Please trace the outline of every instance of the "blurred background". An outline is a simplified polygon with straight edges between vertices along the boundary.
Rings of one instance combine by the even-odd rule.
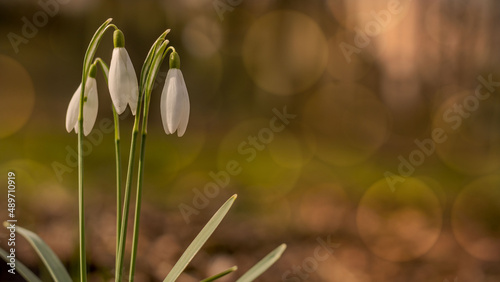
[[[126,36],[126,47],[138,71],[152,43],[167,27],[172,30],[167,37],[180,54],[192,110],[186,135],[181,138],[165,134],[161,125],[159,99],[168,68],[166,62],[159,73],[151,102],[147,144],[137,281],[162,281],[179,256],[219,206],[233,194],[238,193],[237,202],[224,221],[178,281],[196,281],[238,264],[238,272],[222,281],[232,281],[282,242],[289,244],[281,260],[257,281],[357,281],[500,281],[500,69],[499,2],[491,0],[339,0],[305,1],[189,0],[184,1],[0,0],[0,171],[4,178],[0,197],[2,222],[7,218],[7,172],[16,172],[17,223],[37,233],[50,245],[75,277],[78,273],[76,135],[65,131],[66,108],[80,81],[84,52],[96,28],[110,16]],[[115,176],[111,104],[104,78],[98,72],[99,108],[97,123],[86,142],[85,174],[89,275],[90,281],[108,281],[113,277],[115,237]],[[18,236],[17,258],[46,280],[50,275],[26,241]],[[123,163],[127,161],[132,119],[128,109],[121,120]],[[112,34],[106,33],[96,55],[109,62],[112,51]],[[6,272],[7,266],[1,263],[0,281],[19,281]],[[7,230],[0,231],[0,246],[6,249]]]

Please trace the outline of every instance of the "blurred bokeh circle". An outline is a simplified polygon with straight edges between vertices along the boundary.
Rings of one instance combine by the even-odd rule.
[[[33,110],[35,102],[35,93],[31,77],[24,67],[17,61],[5,55],[0,55],[0,124],[2,125],[0,128],[0,139],[7,137],[15,133],[23,127],[29,119]]]
[[[297,169],[302,167],[310,161],[314,156],[314,145],[309,140],[310,134],[308,129],[304,126],[298,130],[298,132],[290,130],[281,132],[275,135],[275,139],[268,145],[270,156],[275,163],[285,168],[293,169]]]
[[[318,234],[333,234],[343,227],[344,224],[349,212],[351,212],[351,202],[342,185],[335,183],[322,183],[311,185],[301,196],[300,203],[298,207],[298,214],[295,218],[301,229]]]
[[[188,51],[195,56],[200,57],[209,57],[219,50],[222,40],[222,33],[220,24],[209,18],[201,16],[191,20],[183,30],[183,43]]]
[[[254,118],[240,123],[227,133],[219,145],[217,162],[218,166],[218,171],[228,171],[228,167],[232,163],[236,162],[240,171],[231,178],[232,184],[241,183],[243,189],[248,189],[257,198],[276,199],[286,194],[294,185],[299,176],[300,166],[303,160],[303,156],[300,151],[292,153],[294,155],[285,156],[286,152],[294,149],[298,149],[299,145],[286,128],[279,132],[272,131],[270,124],[272,119]],[[287,146],[278,150],[275,146],[280,144]],[[289,164],[284,165],[285,161]]]
[[[326,38],[319,26],[310,16],[294,11],[283,10],[268,13],[254,22],[250,28],[245,38],[243,48],[243,59],[247,71],[257,85],[268,92],[279,95],[291,95],[306,90],[319,80],[325,69],[328,55],[328,50]]]
[[[343,31],[340,31],[328,41],[329,54],[327,70],[331,77],[337,80],[345,82],[351,82],[360,80],[373,70],[373,58],[366,56],[362,53],[358,54],[354,53],[350,54],[343,51],[342,44],[348,42],[347,33]]]
[[[349,166],[366,160],[385,142],[390,132],[390,120],[389,115],[385,107],[369,89],[357,84],[341,84],[329,83],[324,85],[310,97],[304,108],[304,120],[311,127],[316,139],[317,148],[316,153],[319,158],[331,164],[342,166]]]
[[[416,7],[410,3],[414,0],[384,0],[380,1],[366,0],[327,0],[327,6],[338,23],[348,30],[354,30],[359,29],[363,30],[374,23],[379,24],[381,29],[384,30],[395,27],[403,20],[404,20],[409,12]]]
[[[408,178],[401,184],[393,191],[385,179],[380,180],[370,187],[359,203],[356,219],[359,233],[363,241],[374,254],[389,261],[398,262],[408,261],[418,258],[428,252],[437,240],[440,234],[442,226],[442,209],[438,199],[433,191],[423,182],[415,178]]]
[[[500,176],[487,176],[476,180],[465,187],[456,198],[452,208],[451,219],[452,226],[455,237],[461,246],[470,254],[476,258],[488,261],[500,261],[500,188]]]
[[[474,175],[486,174],[500,168],[500,134],[495,133],[500,126],[500,120],[497,116],[500,108],[500,104],[493,94],[489,95],[487,99],[479,99],[474,90],[463,90],[447,98],[441,105],[434,116],[433,123],[433,130],[439,129],[443,130],[446,138],[443,142],[436,144],[436,151],[441,160],[450,167],[465,174]],[[488,95],[487,91],[483,88],[484,96]]]

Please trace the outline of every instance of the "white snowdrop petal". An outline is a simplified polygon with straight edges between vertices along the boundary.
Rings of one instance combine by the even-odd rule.
[[[184,79],[183,80],[182,72],[179,71],[179,75],[180,79],[179,83],[180,85],[180,89],[178,89],[178,94],[180,98],[182,101],[181,114],[179,128],[178,126],[177,133],[180,138],[181,137],[183,136],[186,130],[188,124],[190,111],[190,103],[188,94]]]
[[[137,103],[139,99],[139,84],[137,80],[137,75],[136,77],[134,66],[126,49],[123,47],[122,57],[124,61],[125,65],[125,69],[126,73],[128,86],[127,85],[128,95],[128,103],[133,114],[135,117],[135,112],[137,108]]]
[[[87,136],[92,130],[97,118],[98,108],[98,102],[97,87],[95,78],[89,78],[86,89],[86,93],[87,99],[84,104],[83,127],[84,131],[84,135]]]
[[[167,134],[171,134],[176,130],[172,130],[171,113],[174,109],[171,104],[172,97],[173,93],[172,90],[174,83],[175,85],[174,78],[174,74],[175,73],[170,70],[169,70],[166,77],[163,92],[165,96],[165,100],[163,104],[165,108],[163,112],[164,112],[165,118],[165,122]]]
[[[131,110],[133,116],[137,115],[136,114],[138,99],[139,98],[133,97],[129,99],[129,106]]]
[[[169,72],[165,81],[165,83],[160,99],[160,108],[161,118],[164,130],[167,134],[171,134],[171,133],[168,128],[167,117],[167,104],[168,88],[168,84],[170,72]]]
[[[81,92],[81,83],[73,95],[71,99],[67,110],[66,119],[66,131],[71,132],[74,128],[77,123],[78,119],[78,114],[79,110],[78,105],[79,107],[79,100]]]
[[[128,100],[126,94],[124,92],[124,88],[123,65],[120,51],[124,48],[114,48],[113,50],[109,73],[108,84],[109,89],[112,101],[118,114],[123,113],[126,108]]]
[[[181,117],[179,126],[177,130],[178,137],[182,137],[186,131],[189,119],[190,109],[189,102],[189,98],[186,96],[184,96],[183,101],[184,99],[182,114],[181,112]]]
[[[173,74],[171,78],[168,83],[167,96],[167,119],[169,130],[172,133],[176,131],[180,123],[180,119],[182,110],[182,104],[183,100],[180,98],[179,91],[178,69],[172,69],[170,70]]]
[[[190,109],[190,103],[187,89],[180,69],[174,69],[168,71],[164,86],[160,100],[161,116],[164,129],[167,134],[173,134],[176,130],[179,137],[183,136],[186,130],[189,119]]]

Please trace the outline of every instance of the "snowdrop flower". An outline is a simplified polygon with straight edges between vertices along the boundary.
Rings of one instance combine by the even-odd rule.
[[[138,82],[135,71],[128,53],[124,47],[125,45],[125,41],[123,33],[119,30],[115,30],[114,35],[114,47],[111,60],[109,73],[108,86],[113,104],[118,114],[122,114],[125,110],[128,103],[133,115],[135,115],[138,101]]]
[[[164,129],[167,134],[173,134],[176,130],[178,136],[181,137],[185,133],[189,119],[190,105],[187,89],[185,83],[180,67],[180,59],[177,53],[174,50],[170,56],[169,64],[170,66],[165,82],[160,101],[161,105],[161,115]]]
[[[89,72],[89,76],[86,81],[84,96],[83,115],[83,132],[86,137],[90,132],[91,132],[97,118],[98,104],[97,88],[95,76],[96,74],[96,66],[92,65]],[[78,126],[79,106],[81,94],[81,89],[82,85],[80,84],[76,91],[73,95],[70,102],[67,110],[66,119],[66,128],[69,133],[74,129],[77,134],[78,132]]]

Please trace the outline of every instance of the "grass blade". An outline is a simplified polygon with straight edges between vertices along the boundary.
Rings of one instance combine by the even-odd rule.
[[[199,282],[209,282],[214,281],[231,273],[237,270],[238,269],[237,266],[234,266],[220,273],[205,279],[204,279]]]
[[[282,244],[270,253],[255,265],[236,281],[237,282],[251,282],[263,273],[279,259],[286,248],[286,244]]]
[[[213,216],[188,247],[185,251],[181,257],[176,263],[170,272],[164,280],[164,282],[174,282],[184,270],[189,263],[216,229],[229,210],[236,199],[237,195],[234,195],[226,201]]]
[[[31,282],[41,282],[41,280],[27,267],[18,260],[16,260],[16,270],[26,281]],[[9,259],[7,259],[8,253],[0,247],[0,256],[8,263],[9,263]]]
[[[24,237],[30,244],[35,250],[49,271],[53,279],[57,282],[71,282],[72,280],[70,276],[60,260],[45,242],[36,234],[28,230],[18,226],[16,226],[16,231]]]

